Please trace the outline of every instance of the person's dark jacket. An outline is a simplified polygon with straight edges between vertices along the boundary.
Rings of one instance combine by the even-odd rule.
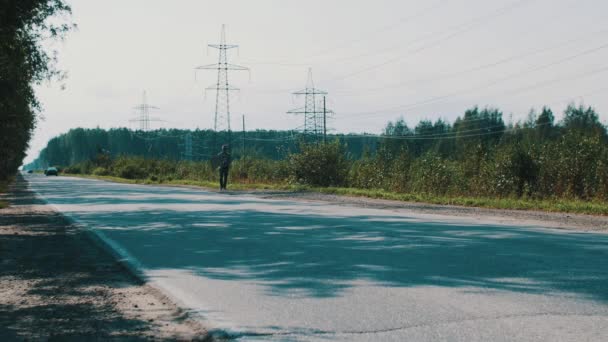
[[[231,157],[230,153],[226,152],[223,151],[218,154],[219,163],[219,167],[222,169],[227,169],[230,167],[231,163]]]

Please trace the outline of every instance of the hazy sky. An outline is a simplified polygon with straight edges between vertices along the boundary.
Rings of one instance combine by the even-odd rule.
[[[132,108],[140,102],[143,90],[147,91],[150,103],[159,107],[151,116],[166,120],[151,127],[209,128],[213,125],[214,94],[209,92],[205,98],[204,89],[215,82],[217,75],[210,71],[194,73],[195,66],[217,63],[217,52],[205,45],[219,42],[221,25],[226,23],[228,42],[240,45],[239,51],[232,50],[230,62],[251,68],[251,79],[246,72],[229,74],[232,83],[243,90],[232,98],[232,126],[240,127],[241,115],[245,114],[248,129],[291,129],[301,125],[303,118],[284,114],[290,109],[302,106],[304,101],[289,94],[305,87],[308,67],[312,67],[316,86],[329,92],[328,105],[337,113],[329,125],[339,132],[380,132],[388,121],[403,117],[411,125],[424,118],[452,120],[474,105],[498,107],[515,120],[523,119],[532,107],[551,106],[559,118],[568,101],[582,101],[597,108],[604,123],[608,116],[608,22],[608,0],[376,0],[372,1],[334,0],[249,0],[199,1],[108,0],[104,1],[72,0],[73,20],[79,27],[62,42],[51,46],[60,52],[60,67],[70,74],[66,81],[38,87],[38,94],[44,106],[44,120],[38,124],[27,161],[33,160],[50,138],[75,127],[136,127],[128,121],[137,115]]]

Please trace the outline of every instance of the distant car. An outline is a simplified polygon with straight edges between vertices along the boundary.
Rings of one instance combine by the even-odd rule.
[[[44,173],[45,173],[46,176],[52,176],[50,175],[58,176],[58,172],[57,168],[53,167],[50,167],[46,169]]]
[[[32,174],[33,172],[33,170],[29,169],[31,170],[27,170],[28,175],[29,174]]]

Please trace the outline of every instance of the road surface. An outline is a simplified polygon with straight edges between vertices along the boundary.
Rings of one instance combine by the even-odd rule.
[[[27,175],[31,187],[56,208],[76,221],[105,236],[113,246],[140,268],[150,282],[199,317],[217,334],[241,340],[330,341],[605,341],[608,334],[608,235],[522,226],[509,226],[457,217],[420,215],[404,210],[386,210],[334,205],[328,203],[264,199],[249,195],[210,192],[183,188],[130,185],[64,177]]]

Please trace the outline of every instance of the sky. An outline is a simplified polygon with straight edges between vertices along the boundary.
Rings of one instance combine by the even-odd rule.
[[[218,63],[217,50],[207,48],[207,44],[218,44],[222,25],[226,25],[227,43],[240,46],[229,53],[230,63],[248,67],[251,72],[230,72],[229,79],[241,92],[231,94],[231,126],[239,130],[243,114],[248,129],[293,129],[303,125],[303,117],[287,114],[288,110],[303,106],[304,99],[290,94],[306,87],[308,68],[312,68],[316,88],[328,91],[327,104],[335,113],[327,125],[335,132],[380,133],[388,122],[403,118],[411,127],[423,119],[452,121],[470,107],[496,107],[503,111],[506,122],[524,120],[532,108],[551,107],[558,119],[569,102],[594,106],[604,124],[608,118],[608,23],[605,19],[608,3],[604,0],[385,0],[363,1],[341,0],[227,0],[223,1],[191,0],[108,0],[104,1],[68,0],[73,12],[70,19],[79,26],[62,41],[47,44],[47,48],[59,52],[59,67],[69,75],[64,81],[43,83],[35,89],[43,107],[42,118],[37,125],[26,162],[32,161],[51,138],[76,127],[138,127],[130,120],[138,117],[134,107],[141,103],[144,89],[150,104],[159,108],[150,115],[161,120],[151,122],[151,128],[212,128],[215,107],[215,94],[204,90],[217,81],[217,72],[204,70],[194,73],[197,66]]]

